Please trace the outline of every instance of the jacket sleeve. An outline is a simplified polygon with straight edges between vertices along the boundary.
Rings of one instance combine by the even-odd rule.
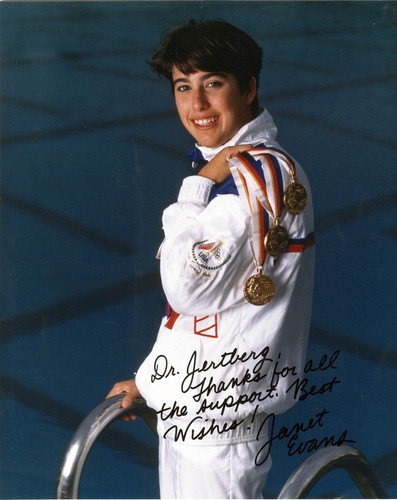
[[[220,195],[208,203],[209,195],[214,182],[204,177],[193,176],[185,178],[180,190],[177,203],[171,205],[163,212],[163,226],[165,237],[161,249],[161,275],[164,292],[170,305],[177,313],[185,315],[211,315],[238,304],[244,301],[242,290],[244,278],[250,270],[254,271],[254,266],[247,242],[249,231],[249,216],[236,195]]]

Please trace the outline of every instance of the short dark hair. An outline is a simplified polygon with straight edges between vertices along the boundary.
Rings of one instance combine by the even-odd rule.
[[[156,52],[148,62],[155,73],[168,79],[172,86],[172,71],[174,64],[183,74],[189,74],[197,71],[220,72],[230,73],[235,76],[241,92],[247,91],[252,77],[255,77],[258,88],[260,72],[262,65],[262,50],[252,38],[240,29],[224,21],[214,20],[199,22],[191,20],[188,24],[172,29],[162,40]],[[254,98],[253,109],[258,107],[257,97]]]

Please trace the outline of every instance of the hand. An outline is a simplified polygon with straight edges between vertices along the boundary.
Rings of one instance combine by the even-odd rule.
[[[125,381],[119,382],[114,385],[112,389],[106,397],[106,399],[116,395],[123,394],[127,394],[122,400],[120,404],[120,408],[127,408],[133,405],[134,401],[141,396],[134,379],[130,379]],[[119,420],[127,421],[136,419],[136,415],[131,413],[123,416]]]
[[[198,175],[203,176],[212,180],[219,184],[225,181],[231,174],[228,161],[233,157],[242,152],[247,150],[252,149],[252,145],[247,144],[243,145],[230,146],[226,147],[222,150],[209,162],[201,169]]]

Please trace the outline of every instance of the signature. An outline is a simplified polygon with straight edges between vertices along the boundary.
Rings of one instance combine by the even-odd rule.
[[[255,458],[255,464],[260,466],[269,458],[272,447],[274,441],[287,439],[288,455],[303,454],[305,451],[309,453],[322,447],[335,446],[340,446],[346,443],[355,443],[354,440],[347,439],[347,430],[344,430],[338,438],[334,435],[323,437],[320,439],[312,438],[302,442],[299,442],[300,435],[317,427],[323,427],[325,416],[330,414],[329,410],[324,409],[306,422],[298,422],[289,427],[282,426],[277,432],[275,429],[275,423],[276,419],[275,414],[271,413],[265,417],[261,424],[257,434],[257,441],[267,435],[267,429],[269,438],[259,450]]]

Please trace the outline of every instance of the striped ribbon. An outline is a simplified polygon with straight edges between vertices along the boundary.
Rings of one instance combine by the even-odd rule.
[[[257,267],[263,266],[266,256],[265,237],[271,226],[270,217],[273,222],[281,216],[284,188],[281,170],[281,164],[286,164],[290,175],[295,175],[295,168],[291,159],[278,150],[271,148],[254,148],[246,152],[242,152],[230,160],[230,168],[240,196],[246,206],[247,211],[251,214],[251,246],[253,257]]]

